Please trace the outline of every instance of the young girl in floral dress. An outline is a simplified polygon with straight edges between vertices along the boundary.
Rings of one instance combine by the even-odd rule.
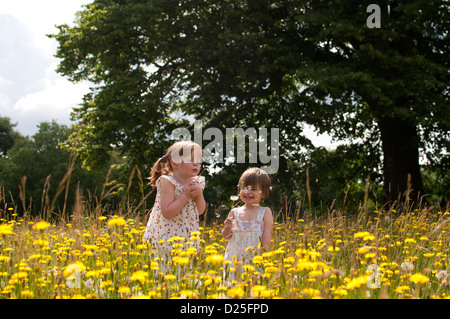
[[[155,163],[152,169],[150,178],[150,185],[157,188],[157,192],[154,205],[151,212],[143,238],[144,241],[151,241],[153,248],[157,249],[161,258],[164,260],[170,255],[173,243],[170,238],[182,238],[189,242],[192,232],[199,231],[199,215],[203,214],[206,204],[203,195],[203,191],[205,187],[205,180],[203,176],[198,176],[201,167],[202,159],[202,150],[199,145],[191,141],[181,141],[175,143],[167,150],[166,154]],[[198,252],[199,246],[198,241],[194,241],[193,245]]]
[[[240,201],[241,199],[244,205],[231,210],[227,218],[224,222],[224,226],[222,230],[222,235],[225,239],[229,239],[224,256],[225,262],[229,264],[233,267],[233,262],[237,261],[243,264],[248,264],[255,254],[261,254],[261,248],[267,252],[270,248],[273,225],[273,216],[270,208],[261,206],[259,202],[268,197],[271,186],[271,181],[269,175],[261,169],[257,168],[249,168],[244,172],[240,178],[238,188]]]

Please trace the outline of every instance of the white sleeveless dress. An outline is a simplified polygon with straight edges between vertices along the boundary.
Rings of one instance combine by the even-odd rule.
[[[229,261],[233,261],[233,256],[236,256],[235,260],[243,262],[244,264],[249,262],[255,255],[260,253],[259,245],[264,231],[263,222],[265,207],[261,207],[256,218],[250,221],[242,220],[242,206],[234,209],[232,212],[234,216],[234,220],[232,226],[232,236],[227,245],[225,252],[224,259]]]

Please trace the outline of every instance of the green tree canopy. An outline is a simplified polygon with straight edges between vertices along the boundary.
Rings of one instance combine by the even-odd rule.
[[[203,120],[213,127],[276,127],[280,129],[281,167],[287,168],[286,162],[299,160],[300,146],[310,145],[302,133],[304,123],[312,124],[321,132],[327,132],[338,139],[362,141],[367,149],[376,148],[381,141],[385,193],[387,199],[395,199],[408,188],[408,175],[415,196],[423,191],[419,162],[419,151],[426,155],[430,162],[438,166],[448,162],[449,134],[449,27],[448,4],[444,1],[415,0],[378,1],[381,11],[381,28],[370,29],[366,24],[368,15],[366,9],[372,1],[240,0],[218,1],[96,0],[80,12],[75,26],[60,25],[58,34],[52,36],[60,43],[56,54],[61,60],[58,71],[73,81],[88,80],[96,84],[75,113],[73,118],[84,122],[80,154],[88,163],[102,162],[110,149],[122,150],[135,163],[146,166],[163,153],[171,128],[187,124],[176,121],[177,117],[189,115]],[[288,176],[280,168],[279,179],[289,183]]]
[[[13,128],[18,124],[15,124],[11,123],[11,119],[7,117],[1,117],[0,115],[0,154],[1,158],[6,156],[8,151],[14,144],[15,140],[19,137],[20,137],[20,133],[16,132]]]

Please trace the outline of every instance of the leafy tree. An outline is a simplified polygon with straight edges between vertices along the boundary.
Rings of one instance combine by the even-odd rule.
[[[11,123],[11,119],[7,117],[1,117],[0,115],[0,154],[1,158],[6,156],[8,151],[14,144],[15,140],[19,137],[20,137],[20,133],[16,132],[13,128],[17,125]]]
[[[440,206],[441,209],[447,211],[450,207],[450,174],[448,174],[448,168],[442,167],[433,167],[428,165],[422,168],[422,173],[424,177],[424,187],[425,193],[429,195],[431,199],[430,201]]]
[[[365,195],[367,183],[369,187],[368,191],[371,198],[379,203],[384,200],[381,184],[382,178],[380,173],[381,169],[375,170],[373,168],[380,164],[379,159],[379,149],[370,150],[363,145],[354,144],[352,145],[340,145],[335,149],[330,151],[322,147],[320,147],[305,155],[301,162],[291,163],[293,167],[292,172],[294,172],[292,178],[295,182],[296,187],[295,198],[303,202],[303,207],[308,207],[310,203],[312,207],[319,208],[323,205],[327,207],[334,201],[336,201],[335,205],[352,204],[351,207],[358,207],[362,202]],[[311,199],[308,198],[308,190],[310,193]]]
[[[190,115],[203,120],[211,127],[276,127],[280,129],[281,167],[276,177],[288,188],[291,183],[286,160],[298,161],[301,157],[300,146],[312,146],[302,134],[302,122],[312,124],[321,132],[328,132],[336,138],[352,142],[359,139],[373,148],[381,140],[385,197],[392,200],[408,189],[408,174],[413,188],[413,197],[424,192],[419,163],[419,149],[433,165],[440,166],[442,159],[448,158],[449,138],[449,111],[448,9],[445,1],[412,0],[380,1],[382,28],[370,29],[366,24],[368,15],[366,9],[372,1],[236,0],[214,2],[208,1],[96,0],[79,12],[76,26],[60,25],[58,34],[52,36],[60,43],[56,56],[62,59],[57,71],[74,81],[89,80],[96,85],[74,113],[74,119],[84,121],[82,147],[78,150],[87,163],[102,163],[112,148],[127,155],[132,163],[147,167],[166,147],[171,129],[187,123],[174,120]]]

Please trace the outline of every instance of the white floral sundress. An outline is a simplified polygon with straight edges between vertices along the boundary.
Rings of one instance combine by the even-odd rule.
[[[181,195],[185,189],[185,186],[181,185],[172,175],[161,175],[156,182],[157,192],[154,205],[151,212],[143,237],[143,241],[150,241],[154,246],[158,245],[158,248],[167,252],[171,251],[172,243],[167,241],[174,236],[182,237],[187,241],[189,241],[192,231],[199,231],[199,216],[197,207],[194,200],[190,199],[177,216],[171,219],[164,218],[161,213],[160,202],[160,194],[161,184],[163,180],[170,182],[175,186],[175,199]],[[205,178],[202,176],[197,176],[193,178],[195,183],[199,183],[203,191],[205,187]],[[199,242],[195,240],[194,245],[198,252],[199,246]],[[158,244],[161,240],[165,240],[162,244]]]
[[[259,244],[264,231],[263,220],[265,211],[265,207],[261,207],[256,218],[252,220],[248,221],[241,220],[242,212],[241,213],[242,206],[234,209],[232,212],[234,216],[234,220],[232,226],[232,236],[227,245],[225,252],[224,259],[229,261],[233,261],[233,257],[234,255],[237,261],[248,261],[256,254],[260,254]]]

